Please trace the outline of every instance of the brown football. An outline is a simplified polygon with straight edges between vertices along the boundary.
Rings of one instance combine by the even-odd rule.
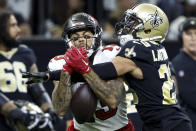
[[[88,84],[80,84],[76,83],[72,88],[73,88],[72,91],[73,95],[71,100],[71,104],[70,104],[73,115],[77,122],[81,124],[90,120],[91,116],[92,118],[95,111],[96,111],[97,103],[97,98],[96,96],[92,90],[89,86]]]

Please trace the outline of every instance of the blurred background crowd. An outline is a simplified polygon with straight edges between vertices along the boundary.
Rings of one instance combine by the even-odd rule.
[[[151,3],[157,5],[164,10],[168,17],[170,22],[170,32],[167,38],[169,40],[177,40],[178,26],[185,18],[185,17],[194,16],[196,15],[196,0],[0,0],[0,10],[10,10],[14,11],[17,17],[20,26],[22,30],[22,36],[25,38],[38,36],[44,38],[60,38],[62,30],[62,27],[66,19],[74,13],[79,12],[85,12],[90,14],[96,18],[100,23],[104,29],[104,33],[103,38],[106,39],[113,39],[112,35],[114,32],[114,26],[116,22],[121,18],[124,11],[133,6],[137,3],[144,3],[142,2]]]
[[[43,48],[50,50],[49,47],[54,45],[56,43],[53,52],[61,52],[63,44],[59,46],[57,43],[61,42],[61,34],[63,29],[63,25],[68,18],[73,14],[79,12],[85,12],[91,15],[97,19],[103,28],[103,39],[104,43],[108,44],[117,42],[115,37],[113,37],[115,24],[122,16],[124,11],[132,7],[136,4],[145,2],[154,4],[160,7],[167,15],[169,19],[170,23],[170,29],[168,34],[166,40],[169,44],[164,45],[169,49],[168,53],[170,58],[172,58],[176,55],[180,48],[180,44],[177,44],[178,40],[179,33],[179,26],[187,17],[196,16],[196,0],[0,0],[0,10],[10,10],[14,12],[17,18],[19,25],[21,29],[21,35],[24,41],[28,41],[26,44],[33,48],[38,56],[40,51],[42,53]],[[45,70],[47,64],[38,63],[40,69]],[[47,42],[47,48],[42,44]],[[52,57],[55,55],[49,55],[48,58]],[[54,42],[50,40],[58,40]],[[175,49],[171,52],[170,49]],[[49,39],[49,41],[45,41]]]
[[[178,53],[182,45],[179,40],[179,35],[181,35],[180,29],[183,22],[189,17],[196,17],[196,0],[0,0],[0,10],[9,10],[15,13],[19,26],[21,29],[22,42],[30,47],[34,50],[37,57],[37,64],[40,71],[44,71],[47,69],[47,65],[51,58],[55,57],[53,56],[64,54],[65,50],[63,40],[62,42],[61,36],[63,29],[63,25],[68,18],[73,14],[79,12],[85,12],[91,15],[97,19],[103,28],[103,41],[105,44],[109,44],[113,43],[118,44],[117,38],[113,37],[115,29],[115,23],[119,21],[125,11],[133,6],[138,3],[150,3],[154,4],[158,6],[165,12],[169,19],[170,23],[170,28],[164,44],[168,53],[170,59],[173,59]],[[46,83],[44,83],[46,88],[50,95],[53,89],[51,81]],[[196,78],[195,81],[196,84]]]

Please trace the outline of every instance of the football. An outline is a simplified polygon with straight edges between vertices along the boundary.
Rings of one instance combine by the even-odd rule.
[[[91,117],[93,117],[93,115],[96,110],[97,102],[97,98],[93,91],[92,90],[89,86],[90,85],[82,83],[78,83],[72,86],[72,97],[70,106],[74,117],[76,121],[80,124],[81,124],[90,120]]]

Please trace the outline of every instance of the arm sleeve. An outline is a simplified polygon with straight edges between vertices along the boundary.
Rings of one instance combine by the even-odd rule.
[[[93,65],[91,66],[94,71],[101,79],[106,80],[110,80],[114,79],[118,77],[117,74],[117,72],[112,62],[107,62],[105,63]]]
[[[32,96],[33,101],[40,106],[45,103],[49,103],[52,104],[51,100],[48,94],[45,89],[41,83],[37,84],[33,84],[32,87],[28,87],[28,93],[29,91],[31,98]]]
[[[101,79],[106,80],[111,80],[118,77],[117,74],[116,70],[113,64],[111,63],[113,62],[105,62],[107,63],[96,64],[91,66],[94,71]],[[50,76],[49,80],[60,80],[60,76],[61,70],[56,70],[58,71],[49,71]],[[72,75],[71,80],[72,78],[72,82],[83,81],[85,81],[82,75],[78,73],[74,72]]]
[[[8,99],[4,94],[0,92],[0,111],[2,109],[3,105],[9,101],[9,97]]]

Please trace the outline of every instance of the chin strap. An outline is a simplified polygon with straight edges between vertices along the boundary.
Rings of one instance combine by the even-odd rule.
[[[123,35],[119,36],[120,42],[121,47],[122,46],[126,44],[128,41],[133,40],[134,40],[133,36],[130,34],[126,35]]]
[[[155,36],[155,37],[140,39],[143,41],[154,41],[162,38],[162,36]],[[161,43],[163,41],[162,39]]]

